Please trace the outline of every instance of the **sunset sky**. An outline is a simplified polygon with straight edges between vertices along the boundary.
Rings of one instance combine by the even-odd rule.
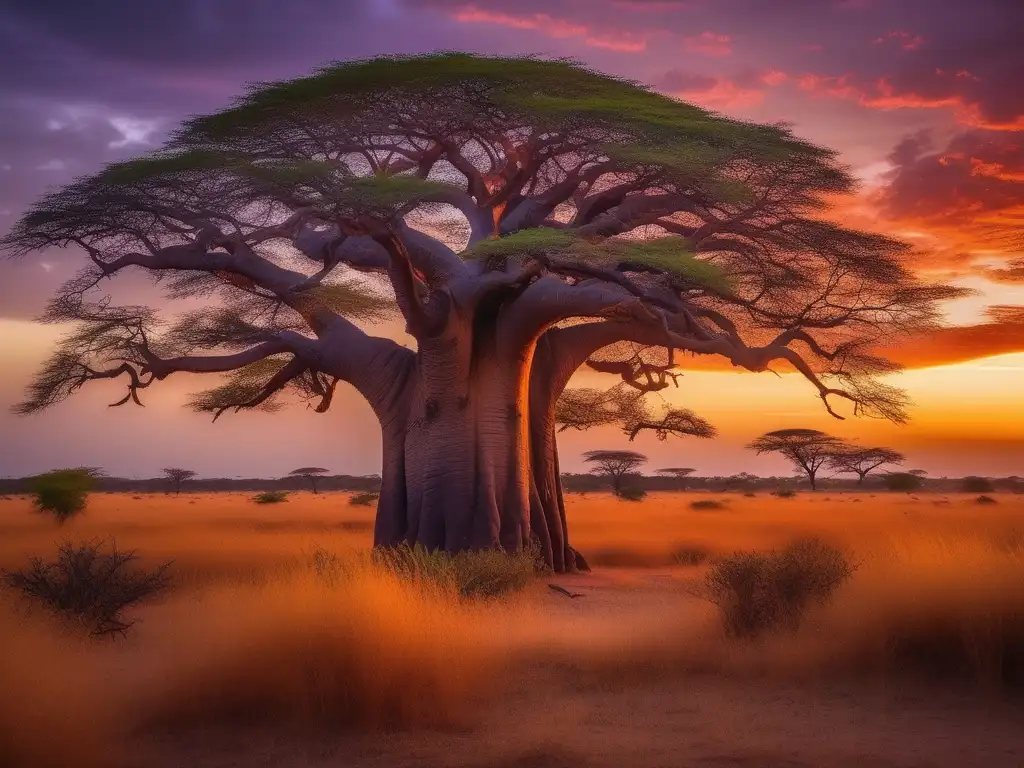
[[[1024,3],[1002,0],[333,0],[181,0],[159,3],[118,0],[26,2],[0,0],[0,235],[43,190],[157,146],[182,117],[223,107],[250,81],[298,76],[326,61],[438,50],[573,57],[603,71],[644,82],[657,90],[742,119],[791,123],[799,136],[836,148],[863,184],[856,198],[835,201],[835,216],[847,224],[891,233],[916,244],[915,269],[977,290],[976,295],[948,305],[949,328],[889,352],[910,369],[894,379],[915,400],[910,426],[828,417],[809,384],[797,375],[743,374],[708,366],[687,372],[667,398],[701,413],[722,432],[713,443],[640,437],[633,446],[653,457],[650,468],[685,465],[710,474],[790,474],[784,461],[750,456],[741,446],[765,430],[805,426],[904,451],[931,475],[1024,475],[1024,266],[1013,266],[1024,254]],[[26,419],[7,412],[62,329],[32,324],[52,292],[80,266],[80,252],[48,251],[0,266],[0,475],[22,475],[61,466],[96,465],[123,476],[150,476],[169,464],[194,468],[205,476],[275,476],[309,463],[356,475],[379,471],[379,437],[372,413],[352,392],[345,392],[325,416],[298,406],[280,413],[227,415],[215,424],[180,407],[188,392],[209,384],[192,378],[171,379],[149,393],[145,408],[107,409],[124,385],[97,383],[53,410]],[[613,430],[563,434],[562,469],[578,472],[580,452],[595,447],[625,447],[626,437]],[[144,276],[119,277],[117,295],[139,303],[160,296]]]

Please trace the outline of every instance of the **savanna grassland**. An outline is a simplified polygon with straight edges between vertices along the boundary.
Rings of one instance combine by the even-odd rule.
[[[135,610],[127,637],[86,638],[10,595],[0,596],[0,765],[133,768],[173,766],[485,766],[527,768],[622,766],[1024,766],[1024,495],[994,494],[997,503],[982,504],[968,494],[817,493],[784,500],[769,495],[664,493],[633,504],[601,493],[566,497],[573,541],[595,568],[589,575],[539,576],[515,594],[497,599],[467,599],[437,581],[404,578],[368,559],[374,509],[348,504],[348,494],[293,494],[282,504],[255,505],[248,494],[162,495],[93,494],[86,513],[59,527],[20,497],[0,501],[0,569],[20,568],[30,555],[52,556],[59,542],[116,538],[118,548],[137,549],[146,565],[171,560],[172,587],[157,601]],[[814,606],[799,627],[740,641],[725,635],[717,607],[701,597],[710,564],[738,550],[774,550],[812,536],[843,550],[856,569],[828,603]]]

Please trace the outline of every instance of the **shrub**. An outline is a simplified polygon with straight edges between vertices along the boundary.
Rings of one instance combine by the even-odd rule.
[[[998,503],[996,499],[992,497],[986,495],[982,495],[975,498],[975,503],[982,504],[994,504]]]
[[[887,490],[895,492],[910,492],[918,490],[922,487],[922,480],[916,475],[909,473],[889,473],[884,476],[883,481]]]
[[[500,550],[483,550],[475,552],[462,552],[452,555],[439,550],[429,551],[418,543],[414,548],[405,545],[395,548],[375,550],[373,554],[376,563],[403,578],[434,584],[456,593],[462,598],[496,598],[521,590],[531,582],[538,570],[537,553],[530,549],[510,554]]]
[[[720,607],[726,632],[733,637],[753,638],[767,631],[783,628],[796,631],[807,609],[814,603],[826,603],[838,587],[850,577],[853,569],[841,551],[817,539],[798,540],[779,552],[740,552],[716,562],[706,577],[703,596]]]
[[[85,509],[89,492],[93,489],[95,482],[95,473],[88,469],[60,469],[45,473],[29,479],[29,488],[34,498],[34,505],[39,512],[52,514],[60,525]]]
[[[637,487],[626,487],[617,492],[617,498],[627,501],[638,502],[642,500],[646,497],[647,493],[645,490]]]
[[[961,486],[963,491],[969,493],[991,493],[993,490],[993,486],[990,480],[983,477],[969,476],[963,478]]]
[[[678,565],[689,566],[699,566],[708,560],[708,551],[702,547],[690,545],[681,547],[672,553],[672,558]]]
[[[371,506],[375,504],[379,497],[379,493],[367,492],[353,495],[349,500],[349,504],[357,506]]]
[[[693,501],[689,505],[690,508],[696,510],[711,510],[724,509],[726,505],[720,501],[712,499],[702,499]]]
[[[797,495],[795,490],[789,489],[783,488],[785,489],[779,489],[771,493],[779,498],[783,498],[786,499],[793,498]]]
[[[260,493],[253,497],[253,501],[258,504],[270,504],[286,502],[289,494],[284,491],[276,490],[274,491],[265,491]]]
[[[152,599],[169,586],[168,562],[150,571],[129,567],[138,560],[135,550],[119,551],[113,539],[107,552],[99,542],[89,542],[77,545],[66,543],[60,545],[56,561],[44,562],[40,557],[31,557],[27,567],[19,571],[3,572],[3,583],[29,601],[40,605],[62,619],[95,635],[123,634],[135,623],[122,616],[125,610]]]

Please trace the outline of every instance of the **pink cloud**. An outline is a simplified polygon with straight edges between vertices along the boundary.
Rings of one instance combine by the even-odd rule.
[[[785,82],[789,79],[787,73],[777,70],[772,69],[764,72],[758,78],[764,83],[770,86],[778,86]]]
[[[631,53],[642,52],[647,48],[648,36],[638,33],[615,31],[595,30],[586,25],[555,17],[545,13],[537,13],[517,15],[485,10],[472,5],[466,5],[453,10],[452,18],[461,23],[480,23],[497,25],[515,29],[536,31],[548,37],[563,39],[568,38],[582,38],[585,45],[592,47]]]
[[[697,36],[683,38],[687,50],[712,56],[722,56],[732,54],[732,38],[728,35],[706,31]]]
[[[919,35],[914,34],[904,31],[890,31],[886,35],[879,37],[874,40],[874,44],[882,44],[888,42],[892,42],[897,44],[904,50],[917,50],[924,43],[924,39]]]

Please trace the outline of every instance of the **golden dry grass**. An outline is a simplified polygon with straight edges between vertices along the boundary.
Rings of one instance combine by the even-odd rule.
[[[1006,673],[1006,660],[1024,644],[1024,556],[1024,496],[998,495],[998,504],[978,505],[967,495],[807,494],[785,500],[765,495],[665,493],[636,505],[601,494],[567,497],[572,539],[597,568],[594,574],[555,579],[587,596],[571,602],[538,583],[518,597],[487,604],[461,601],[433,585],[402,582],[357,556],[370,545],[373,510],[347,504],[347,494],[293,494],[285,505],[256,506],[248,494],[148,495],[95,494],[85,514],[62,527],[32,512],[28,499],[0,500],[0,568],[16,568],[31,554],[51,556],[58,541],[115,537],[120,548],[135,548],[150,562],[173,560],[174,588],[162,603],[139,610],[140,622],[127,639],[100,643],[76,638],[7,597],[0,599],[0,692],[0,765],[11,766],[106,765],[155,728],[176,740],[198,728],[272,721],[274,729],[325,724],[363,731],[384,727],[472,726],[510,685],[523,700],[546,699],[553,684],[567,699],[609,689],[622,707],[628,690],[646,690],[657,681],[659,696],[670,696],[672,681],[696,671],[791,681],[837,674],[902,676],[909,671],[995,685]],[[738,550],[775,548],[812,534],[847,550],[860,568],[831,603],[815,611],[798,633],[745,644],[725,640],[713,608],[691,595],[706,566],[675,566],[678,552],[705,552],[712,558]],[[318,579],[308,561],[317,546],[363,563],[338,584]],[[723,509],[691,510],[689,503],[705,497],[724,501]]]

